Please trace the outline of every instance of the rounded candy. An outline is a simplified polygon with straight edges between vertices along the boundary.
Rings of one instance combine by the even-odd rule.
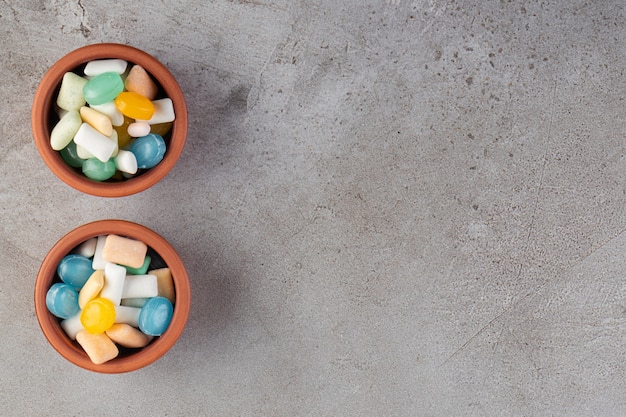
[[[124,115],[131,118],[146,120],[151,118],[155,111],[155,107],[151,101],[145,97],[137,93],[131,92],[121,92],[115,99],[115,104],[118,110]]]
[[[69,165],[76,168],[80,168],[85,160],[78,156],[76,143],[72,140],[65,148],[60,151],[60,153],[65,162]]]
[[[65,283],[78,289],[82,288],[85,283],[93,273],[92,265],[92,261],[86,257],[76,254],[71,254],[64,257],[57,266],[57,272],[61,280]]]
[[[106,72],[96,76],[88,81],[83,88],[83,95],[87,103],[91,105],[98,105],[112,101],[124,90],[124,83],[120,75],[114,72]]]
[[[89,178],[98,181],[102,181],[106,180],[110,178],[115,174],[116,168],[114,160],[110,158],[107,162],[102,162],[96,158],[91,158],[84,161],[82,166],[82,170],[85,175]]]
[[[140,137],[145,136],[149,134],[151,130],[151,128],[149,124],[145,122],[135,122],[128,125],[128,130],[127,128],[128,134],[132,137]]]
[[[137,166],[142,169],[151,168],[158,164],[163,158],[166,150],[166,146],[163,138],[159,135],[151,133],[152,134],[137,138],[131,145],[129,150],[134,154],[137,160]]]
[[[109,329],[115,322],[116,314],[115,307],[112,301],[101,297],[92,300],[86,304],[80,316],[80,320],[85,330],[93,334],[97,334],[102,333]]]
[[[139,316],[138,323],[140,330],[146,334],[154,336],[160,336],[168,327],[173,315],[173,304],[166,298],[158,296],[149,299],[141,309]]]
[[[46,305],[49,311],[55,316],[64,319],[68,319],[70,318],[79,312],[78,298],[78,294],[74,287],[70,285],[62,283],[55,283],[49,289],[46,296]]]

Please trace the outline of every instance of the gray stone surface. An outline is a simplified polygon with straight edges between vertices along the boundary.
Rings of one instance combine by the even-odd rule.
[[[214,415],[219,416],[626,416],[625,162],[626,28],[624,4],[621,0],[532,2],[448,0],[310,1],[237,0],[141,2],[81,1],[1,1],[0,181],[0,321],[3,333],[0,355],[0,408],[6,416]],[[30,102],[41,77],[53,62],[76,47],[102,42],[128,43],[155,55],[170,68],[185,92],[189,108],[189,141],[177,166],[160,184],[138,195],[114,200],[85,196],[65,185],[48,170],[35,149],[30,128]],[[193,301],[188,325],[180,341],[158,363],[128,375],[101,375],[79,369],[60,357],[47,343],[37,324],[32,298],[33,284],[42,258],[59,237],[82,223],[107,217],[141,222],[166,237],[184,258],[193,284]]]

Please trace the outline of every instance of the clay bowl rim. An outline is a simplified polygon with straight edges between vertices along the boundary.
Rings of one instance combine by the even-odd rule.
[[[34,96],[31,118],[32,130],[36,146],[44,162],[55,175],[68,185],[77,190],[91,195],[103,197],[123,197],[144,191],[162,180],[174,167],[182,153],[186,141],[188,126],[188,117],[186,103],[180,86],[171,72],[156,58],[144,51],[128,45],[112,43],[102,43],[89,45],[73,50],[55,62],[43,76]],[[126,60],[130,63],[141,65],[158,83],[168,98],[172,99],[176,118],[173,124],[168,149],[162,161],[156,166],[136,177],[118,182],[98,182],[89,179],[66,164],[58,152],[51,149],[49,136],[51,131],[48,122],[58,88],[65,73],[74,70],[89,61],[108,58]]]
[[[55,350],[67,360],[84,369],[101,373],[123,373],[140,369],[158,360],[177,342],[185,327],[190,312],[191,294],[189,278],[183,262],[175,250],[162,236],[145,226],[125,220],[108,219],[96,221],[79,226],[62,237],[50,250],[45,257],[37,275],[34,291],[35,310],[37,319],[45,337]],[[175,300],[172,320],[167,330],[146,347],[134,353],[97,365],[92,362],[82,348],[68,337],[60,326],[59,320],[48,311],[46,305],[46,294],[55,279],[56,269],[60,260],[78,245],[88,239],[105,234],[115,234],[141,240],[158,253],[171,270],[175,288]]]

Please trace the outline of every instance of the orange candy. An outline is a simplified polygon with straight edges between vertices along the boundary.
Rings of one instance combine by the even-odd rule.
[[[147,120],[151,118],[155,111],[154,104],[147,98],[137,93],[128,91],[129,92],[120,92],[114,101],[117,108],[122,114],[133,119]]]

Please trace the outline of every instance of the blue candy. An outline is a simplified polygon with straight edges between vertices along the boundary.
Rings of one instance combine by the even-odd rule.
[[[157,134],[152,133],[145,136],[135,139],[128,150],[135,155],[137,162],[137,167],[141,169],[151,168],[158,164],[163,159],[166,149],[165,143],[162,137]]]
[[[61,280],[77,289],[81,289],[85,283],[93,273],[92,262],[89,258],[76,254],[71,254],[64,257],[59,264],[57,268],[57,272]]]
[[[141,309],[138,320],[139,329],[146,334],[154,336],[160,336],[168,327],[173,315],[173,307],[170,301],[166,298],[158,296],[149,299]]]
[[[67,319],[73,316],[79,312],[78,293],[73,286],[62,283],[55,283],[49,289],[46,296],[46,305],[49,311],[55,316],[63,319]]]

